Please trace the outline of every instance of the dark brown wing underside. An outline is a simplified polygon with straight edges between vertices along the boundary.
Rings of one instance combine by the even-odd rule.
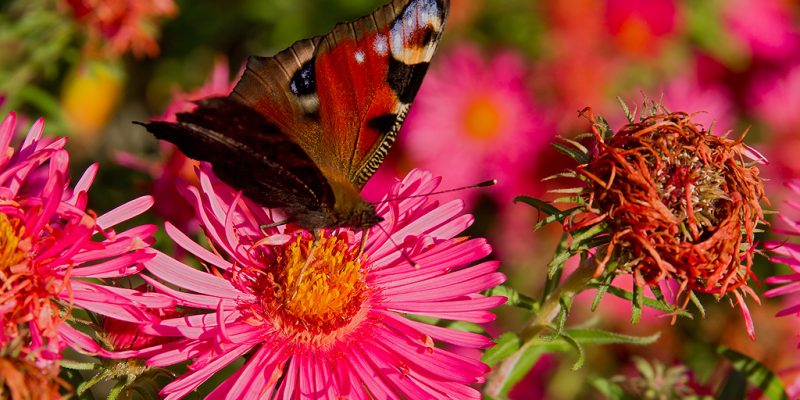
[[[302,210],[317,211],[323,208],[331,209],[334,201],[331,189],[321,172],[300,146],[294,142],[277,127],[256,111],[230,98],[212,98],[198,102],[198,107],[190,113],[177,114],[178,123],[152,122],[143,125],[158,138],[174,143],[187,157],[212,163],[214,174],[233,187],[244,192],[249,198],[266,207],[282,207],[295,214]]]

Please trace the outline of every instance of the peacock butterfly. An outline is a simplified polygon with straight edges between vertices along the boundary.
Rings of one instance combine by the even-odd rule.
[[[285,209],[299,227],[311,230],[336,227],[368,228],[381,221],[373,206],[362,198],[359,191],[380,165],[394,141],[421,83],[442,34],[449,8],[449,0],[394,0],[365,17],[336,25],[328,34],[296,42],[289,48],[271,57],[250,57],[243,75],[230,96],[200,100],[193,111],[177,115],[177,123],[155,121],[143,125],[158,138],[172,142],[189,157],[210,163],[218,177],[262,206]]]

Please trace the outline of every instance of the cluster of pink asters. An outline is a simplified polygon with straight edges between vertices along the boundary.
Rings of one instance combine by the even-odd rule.
[[[117,232],[115,226],[147,210],[153,204],[150,197],[139,198],[100,216],[87,209],[88,191],[97,171],[97,165],[90,166],[74,186],[70,186],[68,153],[64,150],[65,139],[42,138],[44,122],[40,119],[33,125],[19,148],[11,146],[16,126],[16,115],[10,114],[0,127],[0,358],[13,357],[20,366],[35,365],[47,376],[56,375],[62,350],[68,345],[82,352],[97,353],[103,351],[92,338],[71,326],[71,312],[76,307],[102,315],[133,322],[151,321],[156,318],[141,310],[147,307],[170,303],[169,299],[157,296],[143,296],[131,290],[104,285],[96,282],[137,273],[142,269],[142,262],[153,256],[144,251],[152,241],[155,226],[144,225]],[[2,371],[4,376],[11,376],[8,371]]]
[[[205,248],[168,223],[165,228],[172,240],[202,261],[207,271],[197,270],[155,250],[145,268],[158,279],[142,276],[155,289],[174,298],[186,314],[143,327],[142,333],[172,340],[140,350],[118,353],[117,357],[147,357],[150,366],[167,366],[191,361],[188,371],[163,388],[161,394],[172,400],[185,396],[222,369],[247,354],[245,364],[211,393],[208,399],[235,397],[257,392],[261,398],[423,398],[480,398],[480,392],[472,386],[483,381],[488,367],[477,360],[443,349],[441,345],[480,349],[492,346],[491,338],[429,323],[434,319],[487,323],[495,318],[489,310],[505,302],[504,298],[478,294],[505,281],[494,260],[471,265],[492,251],[485,240],[456,236],[471,224],[473,216],[462,214],[463,202],[457,200],[442,204],[425,196],[435,190],[441,180],[421,171],[413,171],[401,182],[396,183],[385,197],[405,199],[380,203],[376,210],[385,221],[366,232],[347,229],[324,230],[316,243],[309,232],[290,226],[264,227],[283,218],[278,212],[257,206],[213,177],[205,164],[199,172],[199,188],[184,184],[182,190],[193,206],[212,247]]]

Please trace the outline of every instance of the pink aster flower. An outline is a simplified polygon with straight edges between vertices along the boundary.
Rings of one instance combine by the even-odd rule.
[[[734,36],[752,56],[769,59],[783,59],[795,55],[800,47],[800,28],[796,22],[800,9],[794,2],[779,0],[732,0],[724,3],[723,13],[726,24]]]
[[[800,176],[800,158],[796,157],[800,149],[800,136],[797,132],[797,127],[800,123],[800,116],[797,112],[800,107],[800,64],[780,74],[762,76],[754,85],[748,98],[753,99],[754,112],[767,126],[770,133],[766,138],[768,142],[767,152],[772,162],[771,173],[777,182],[784,182]]]
[[[679,15],[676,2],[672,0],[653,0],[647,1],[625,0],[606,0],[605,17],[606,28],[609,32],[620,49],[630,54],[646,56],[654,54],[660,46],[662,41],[677,29]]]
[[[498,185],[488,191],[498,195],[500,201],[505,204],[525,190],[536,154],[547,145],[554,133],[533,103],[524,83],[527,72],[522,59],[518,54],[510,52],[500,53],[487,61],[475,47],[462,46],[439,59],[435,67],[429,72],[406,122],[399,140],[407,147],[409,157],[418,165],[437,175],[447,174],[449,183],[454,186],[469,185],[493,178],[498,180]],[[461,196],[475,196],[476,191],[457,194]]]
[[[199,271],[158,252],[145,266],[158,279],[144,278],[157,289],[174,297],[191,315],[169,319],[145,328],[147,333],[176,337],[177,341],[117,356],[135,355],[148,357],[148,366],[167,366],[191,360],[188,372],[161,389],[168,400],[184,397],[228,364],[247,354],[245,365],[219,385],[207,398],[239,398],[246,393],[264,398],[479,398],[481,393],[471,385],[483,382],[488,366],[442,348],[443,344],[472,348],[488,348],[492,343],[488,337],[425,323],[408,315],[485,324],[495,318],[489,310],[505,302],[505,298],[478,294],[505,281],[495,260],[469,266],[492,251],[484,239],[455,237],[472,223],[472,216],[464,214],[461,200],[440,204],[426,196],[438,187],[441,179],[416,170],[392,187],[386,197],[407,199],[380,203],[376,211],[385,221],[370,230],[362,249],[362,232],[346,229],[324,230],[315,243],[310,233],[287,226],[261,229],[264,225],[283,218],[272,211],[257,206],[214,178],[205,164],[199,172],[200,187],[183,186],[213,246],[213,251],[200,246],[170,224],[166,224],[167,235],[206,264],[208,271]]]
[[[791,306],[779,312],[777,316],[800,315],[800,243],[792,239],[800,236],[800,220],[797,216],[800,209],[800,202],[793,200],[787,200],[784,204],[784,209],[778,214],[781,220],[787,228],[774,228],[773,232],[786,235],[789,241],[778,241],[766,244],[768,248],[773,248],[774,255],[772,261],[784,264],[791,268],[793,272],[789,274],[771,277],[766,279],[766,283],[778,286],[764,293],[768,297],[784,296]],[[800,193],[800,180],[796,179],[788,183],[789,189],[796,194]]]
[[[134,227],[118,233],[112,227],[146,210],[153,203],[149,196],[134,200],[99,217],[87,208],[87,192],[97,171],[97,165],[90,166],[74,186],[69,188],[69,157],[64,149],[65,139],[42,139],[43,119],[33,125],[19,148],[10,146],[15,131],[16,115],[11,113],[0,126],[0,245],[0,348],[20,353],[22,358],[35,362],[41,367],[56,367],[53,361],[59,359],[61,350],[68,344],[82,351],[98,352],[100,348],[84,334],[65,323],[74,307],[132,322],[148,321],[155,319],[139,309],[145,304],[165,306],[170,302],[162,296],[153,296],[149,299],[126,290],[103,285],[82,279],[106,279],[132,274],[142,269],[141,261],[152,256],[142,251],[151,241],[155,227],[151,225]]]

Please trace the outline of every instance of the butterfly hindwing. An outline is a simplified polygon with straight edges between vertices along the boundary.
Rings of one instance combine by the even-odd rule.
[[[421,83],[431,57],[441,36],[449,6],[449,0],[395,0],[389,4],[358,20],[339,24],[327,35],[298,42],[288,49],[270,58],[252,57],[242,79],[236,87],[232,96],[256,109],[298,143],[331,181],[348,182],[360,189],[379,166],[393,142]]]
[[[301,147],[258,112],[230,98],[213,98],[199,101],[195,110],[177,115],[177,123],[153,122],[146,124],[147,129],[159,138],[176,144],[188,157],[210,162],[216,175],[233,187],[242,190],[251,199],[267,207],[285,207],[291,212],[294,205],[299,205],[312,211],[321,209],[334,202],[333,195],[321,172]]]

